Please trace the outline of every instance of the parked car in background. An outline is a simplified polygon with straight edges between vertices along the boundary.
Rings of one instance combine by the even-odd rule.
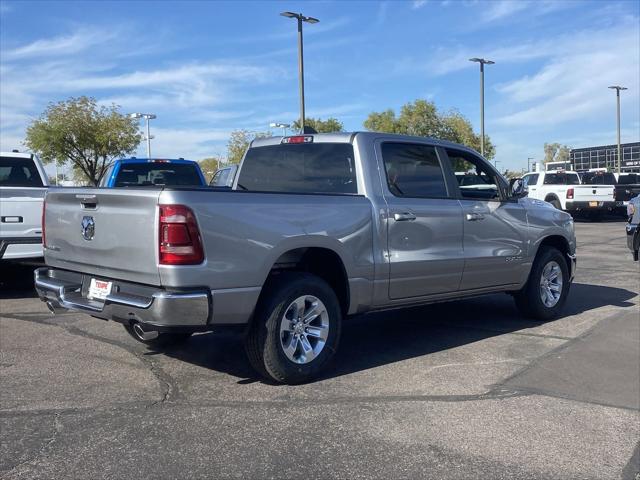
[[[582,182],[577,172],[561,170],[550,170],[552,171],[529,172],[523,176],[523,183],[528,192],[530,198],[543,200],[552,204],[555,208],[573,213],[584,212],[588,214],[593,218],[599,218],[603,213],[611,211],[615,208],[614,191],[614,185],[596,184],[586,184]]]
[[[123,187],[160,185],[169,186],[203,186],[207,185],[204,175],[198,163],[194,161],[182,159],[139,159],[134,157],[127,159],[120,159],[115,161],[103,178],[100,186],[109,187]]]
[[[209,186],[222,187],[231,187],[235,178],[236,173],[239,165],[231,165],[229,166],[218,169],[212,178]]]
[[[627,244],[633,255],[633,260],[638,262],[640,246],[640,194],[629,201],[627,207],[628,222],[626,226]]]
[[[616,179],[615,191],[616,205],[621,212],[626,214],[626,207],[631,199],[639,195],[640,195],[640,173],[615,173],[614,175]]]
[[[34,154],[14,152],[0,152],[0,260],[13,260],[43,257],[42,243],[42,231],[43,201],[48,185],[47,177],[41,162]]]
[[[232,325],[243,327],[246,353],[255,370],[277,382],[298,383],[317,377],[337,352],[343,318],[362,313],[444,301],[497,292],[511,293],[523,315],[543,322],[560,315],[575,273],[576,243],[572,217],[542,201],[525,198],[521,189],[510,190],[507,182],[490,163],[468,147],[435,139],[369,132],[357,132],[254,139],[244,157],[231,189],[141,188],[119,189],[67,189],[48,192],[45,215],[47,267],[35,271],[36,290],[53,312],[72,310],[120,322],[138,342],[162,344],[183,340],[194,332]],[[461,187],[454,172],[477,180]]]

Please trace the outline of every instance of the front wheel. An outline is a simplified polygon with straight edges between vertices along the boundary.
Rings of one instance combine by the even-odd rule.
[[[534,261],[529,278],[523,289],[514,295],[517,307],[524,316],[541,321],[553,319],[560,314],[568,296],[570,284],[570,276],[567,263],[562,252],[555,248],[542,246]]]
[[[280,383],[297,384],[309,381],[316,377],[328,366],[338,347],[341,329],[341,310],[336,294],[326,282],[317,276],[305,273],[292,272],[275,275],[266,286],[256,311],[256,315],[245,339],[245,350],[252,366],[266,378]]]

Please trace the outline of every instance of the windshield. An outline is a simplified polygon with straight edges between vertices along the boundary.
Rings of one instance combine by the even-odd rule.
[[[250,148],[247,152],[239,174],[237,188],[242,190],[272,192],[311,193],[357,194],[357,189],[353,148],[351,144],[337,143],[306,143],[302,144],[284,144]]]
[[[195,165],[189,164],[175,164],[168,162],[149,162],[147,163],[141,163],[123,164],[118,172],[114,186],[116,187],[137,186],[161,185],[172,186],[201,186],[202,182]]]
[[[36,166],[33,160],[29,158],[0,157],[0,186],[11,187],[43,187],[44,185]]]
[[[549,173],[544,176],[543,184],[548,185],[576,185],[580,184],[578,175],[574,173]]]
[[[615,177],[612,173],[606,172],[585,172],[582,179],[584,184],[609,185],[614,185],[617,183]]]

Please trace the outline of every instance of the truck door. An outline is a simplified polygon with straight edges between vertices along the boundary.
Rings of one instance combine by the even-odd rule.
[[[519,283],[526,274],[526,235],[528,227],[525,209],[518,202],[506,198],[506,190],[504,182],[496,171],[483,159],[467,151],[445,148],[446,153],[457,180],[464,221],[464,238],[463,242],[465,263],[460,290],[470,290]]]
[[[382,159],[383,191],[388,208],[388,252],[390,265],[389,282],[389,297],[394,300],[457,291],[461,281],[464,262],[462,243],[463,228],[461,205],[449,191],[437,149],[431,145],[398,141],[382,141],[377,144],[377,155]]]

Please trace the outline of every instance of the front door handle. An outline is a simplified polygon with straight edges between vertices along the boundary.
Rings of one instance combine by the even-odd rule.
[[[482,220],[486,217],[482,214],[478,213],[467,213],[466,216],[466,220],[469,221],[477,221]]]
[[[395,213],[394,216],[394,220],[397,221],[414,221],[417,217],[413,214],[408,212],[404,212],[402,213]]]

